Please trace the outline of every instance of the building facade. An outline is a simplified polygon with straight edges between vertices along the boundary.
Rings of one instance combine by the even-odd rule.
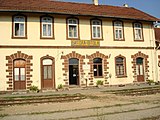
[[[0,6],[0,60],[1,58],[0,71],[0,91],[9,91],[27,89],[33,85],[38,86],[39,89],[55,89],[60,83],[66,87],[75,86],[95,86],[97,80],[102,80],[105,85],[111,85],[128,84],[138,82],[146,82],[146,80],[158,80],[156,72],[157,68],[157,64],[155,61],[155,39],[153,23],[158,19],[136,9],[128,7],[117,7],[104,5],[92,4],[72,3],[44,0],[33,0],[29,1],[17,0],[5,0]]]

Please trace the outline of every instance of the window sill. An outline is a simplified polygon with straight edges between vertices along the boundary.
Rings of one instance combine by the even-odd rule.
[[[67,38],[67,40],[80,40],[80,38]]]
[[[133,41],[138,42],[144,42],[144,40],[143,39],[139,40],[138,39]]]
[[[125,41],[125,39],[114,39],[114,41]]]
[[[12,36],[12,39],[27,39],[27,37],[16,37]]]
[[[40,39],[44,39],[53,40],[55,38],[53,37],[40,37]]]
[[[127,78],[127,76],[125,75],[123,76],[116,76],[116,78]]]
[[[96,40],[103,41],[105,39],[101,38],[91,38],[91,40]]]
[[[103,76],[94,76],[94,78],[103,78]]]

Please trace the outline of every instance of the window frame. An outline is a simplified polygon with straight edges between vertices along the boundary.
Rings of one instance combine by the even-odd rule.
[[[114,41],[125,41],[124,29],[124,25],[123,21],[119,20],[115,20],[114,22],[113,20],[113,35]],[[121,23],[121,27],[119,25],[118,27],[118,31],[121,29],[122,33],[121,31],[122,38],[116,38],[116,30],[117,26],[115,26],[115,24],[116,22],[120,22]],[[119,35],[118,34],[118,36],[119,36]]]
[[[79,19],[75,17],[70,17],[66,19],[66,35],[68,40],[79,40],[80,38],[79,24]],[[77,33],[77,37],[70,37],[69,34],[69,25],[75,25],[76,27]],[[69,24],[69,20],[76,20],[77,22],[77,24]]]
[[[12,18],[12,39],[27,39],[27,16],[20,14],[16,14],[18,15],[13,15]],[[15,33],[15,23],[24,23],[24,36],[16,36]],[[24,22],[16,22],[14,21],[15,17],[23,17],[24,18]]]
[[[91,19],[90,22],[91,36],[91,40],[103,40],[103,31],[102,24],[102,20],[98,19]],[[95,28],[100,27],[100,37],[96,37],[98,36],[94,37],[93,35],[94,31],[93,33],[93,27],[95,26],[97,27]],[[95,21],[99,21],[100,23],[100,25],[93,25],[94,20]]]
[[[126,57],[122,56],[123,55],[119,55],[115,57],[115,74],[117,78],[126,77],[127,77],[126,68]],[[123,60],[123,67],[124,71],[123,69],[124,73],[125,74],[121,75],[117,74],[117,64],[118,64],[116,60],[118,58],[122,58]]]
[[[40,16],[40,39],[54,39],[54,18],[51,16],[47,16],[49,15],[45,16],[47,15],[43,16]],[[48,25],[51,24],[51,36],[43,36],[43,25],[46,24]],[[46,18],[51,18],[52,22],[51,20],[51,23],[43,23],[43,19]]]
[[[140,22],[133,22],[133,35],[134,41],[139,42],[143,42],[144,41],[143,30],[143,24]],[[141,37],[143,38],[139,39],[136,39],[135,24],[140,24],[141,28],[140,26],[141,32]]]
[[[95,58],[93,58],[93,74],[94,78],[103,78],[103,60],[102,58],[97,57]],[[98,59],[96,58],[101,59],[102,61],[102,63],[94,63],[94,59]],[[102,74],[101,76],[99,76],[99,67],[97,66],[101,65],[102,69],[101,73],[102,71]],[[94,75],[94,68],[95,64],[97,67],[97,76]]]

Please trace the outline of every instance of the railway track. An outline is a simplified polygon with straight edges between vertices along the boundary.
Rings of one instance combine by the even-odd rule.
[[[75,101],[85,99],[85,96],[81,95],[82,94],[78,94],[76,95],[72,95],[56,96],[30,96],[14,97],[10,97],[0,98],[0,106],[12,105],[25,104],[40,103],[56,102],[64,102]]]

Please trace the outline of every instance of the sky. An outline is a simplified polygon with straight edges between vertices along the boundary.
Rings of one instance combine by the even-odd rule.
[[[122,6],[123,4],[127,4],[130,6],[128,7],[133,7],[149,14],[160,19],[160,0],[99,0],[99,4],[108,5],[118,6]],[[75,2],[88,3],[92,3],[92,0],[61,0],[67,2],[69,1],[70,2]]]

